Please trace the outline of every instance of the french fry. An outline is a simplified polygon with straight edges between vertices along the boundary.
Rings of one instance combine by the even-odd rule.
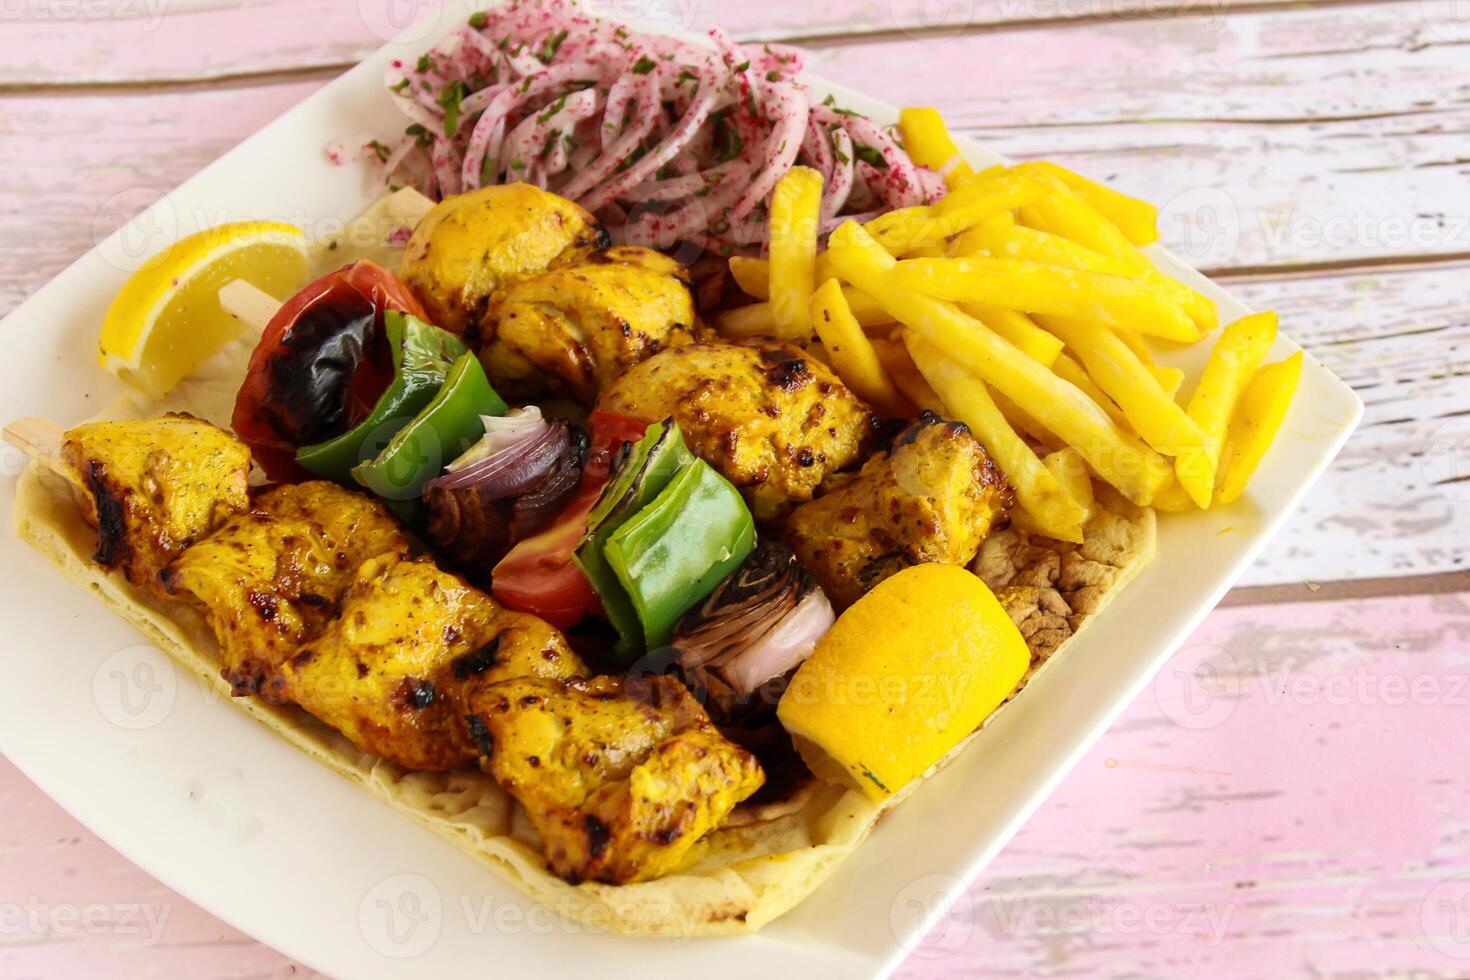
[[[1220,502],[1228,505],[1240,497],[1279,430],[1299,384],[1303,363],[1303,355],[1300,351],[1285,360],[1259,368],[1240,400],[1226,438],[1221,477],[1217,493]]]
[[[1020,208],[1021,219],[1026,225],[1067,238],[1105,256],[1122,262],[1131,274],[1157,286],[1178,303],[1195,323],[1201,334],[1213,331],[1218,325],[1218,312],[1211,301],[1186,285],[1163,274],[1115,225],[1059,180],[1049,184],[1049,193]]]
[[[1168,513],[1182,513],[1200,510],[1198,506],[1178,481],[1175,474],[1156,495],[1151,505],[1157,510]]]
[[[1002,393],[991,388],[988,393],[1009,424],[1016,430],[1025,434],[1051,452],[1065,447],[1065,443],[1039,423],[1035,418]]]
[[[962,186],[953,190],[931,208],[945,231],[944,237],[948,238],[995,217],[1040,200],[1048,193],[1047,186],[996,166],[977,174]]]
[[[897,261],[855,222],[847,222],[832,233],[828,253],[839,275],[871,296],[896,320],[1032,413],[1039,423],[1078,449],[1096,473],[1134,502],[1145,506],[1169,475],[1169,464],[1133,435],[1120,429],[1094,401],[952,304],[902,288],[893,272]]]
[[[947,414],[945,404],[916,367],[902,340],[890,339],[872,339],[872,344],[885,372],[903,395],[919,410],[932,412],[939,415]]]
[[[1151,366],[1155,363],[1153,353],[1142,336],[1137,332],[1126,327],[1115,327],[1114,331],[1129,347],[1143,364]]]
[[[764,260],[742,256],[731,256],[729,260],[729,270],[738,287],[749,296],[761,300],[770,299],[769,264]]]
[[[1273,311],[1245,316],[1223,329],[1210,355],[1199,382],[1189,400],[1187,411],[1205,437],[1207,449],[1218,466],[1224,441],[1237,403],[1242,393],[1276,340],[1278,329],[1277,316]]]
[[[1028,312],[1095,319],[1110,325],[1126,325],[1141,332],[1181,342],[1197,341],[1200,332],[1184,311],[1145,281],[1063,268],[1022,260],[972,256],[963,258],[911,259],[898,263],[896,274],[904,285],[944,300],[1004,307]]]
[[[954,189],[971,178],[975,172],[960,154],[940,114],[936,109],[927,107],[913,107],[900,110],[899,126],[904,148],[914,162],[942,174],[949,189]]]
[[[803,341],[810,337],[809,303],[815,288],[815,264],[823,180],[819,171],[803,166],[794,166],[779,180],[773,193],[769,221],[771,310],[779,331],[778,336]]]
[[[811,300],[810,316],[815,332],[828,354],[828,362],[847,387],[883,414],[890,417],[900,414],[904,408],[903,399],[885,372],[871,343],[846,302],[840,284],[834,279],[829,279],[816,290]]]
[[[1051,367],[1064,346],[1060,340],[1040,327],[1023,312],[1007,308],[960,303],[959,307],[963,312],[978,319],[1038,362]]]
[[[741,290],[748,295],[761,300],[770,300],[770,265],[768,260],[750,257],[733,256],[729,259],[731,272]],[[814,283],[824,282],[833,276],[826,253],[822,252],[817,255],[814,265]]]
[[[1103,255],[1067,238],[1016,223],[1010,212],[989,219],[957,235],[952,245],[952,254],[957,257],[984,251],[997,258],[1017,258],[1067,268],[1118,276],[1132,276],[1136,270],[1124,262]]]
[[[1184,375],[1182,370],[1170,367],[1145,363],[1145,365],[1169,397],[1174,398],[1182,386]]]
[[[1042,459],[1043,464],[1050,470],[1070,497],[1081,506],[1084,513],[1083,522],[1089,517],[1095,505],[1095,497],[1090,474],[1084,461],[1079,453],[1071,447],[1065,447],[1050,453]]]
[[[728,337],[741,338],[756,336],[781,336],[770,301],[765,301],[727,310],[718,315],[715,322],[718,332]],[[852,287],[842,287],[843,295],[851,311],[863,327],[892,325],[894,319],[869,297]]]
[[[1131,428],[1128,420],[1114,402],[1096,383],[1088,374],[1082,364],[1069,354],[1061,353],[1053,364],[1053,369],[1060,378],[1082,391],[1109,415],[1115,424],[1124,429]]]
[[[905,330],[905,341],[916,365],[942,400],[949,416],[966,424],[993,458],[1015,490],[1018,501],[1047,536],[1080,544],[1086,513],[1084,507],[1068,493],[1056,475],[1045,465],[1008,424],[987,391],[983,382],[943,355],[941,351],[910,330]]]
[[[1014,169],[1021,173],[1046,175],[1060,180],[1116,225],[1134,245],[1147,245],[1158,240],[1158,209],[1151,203],[1131,197],[1108,186],[1076,173],[1057,164],[1045,161],[1035,161],[1018,165]]]
[[[1117,403],[1133,429],[1154,449],[1176,459],[1175,468],[1181,483],[1200,507],[1208,507],[1214,485],[1215,467],[1205,447],[1205,440],[1197,425],[1160,385],[1152,373],[1116,334],[1101,325],[1065,317],[1046,317],[1041,322],[1065,341],[1068,347],[1080,357],[1088,373],[1102,390]]]

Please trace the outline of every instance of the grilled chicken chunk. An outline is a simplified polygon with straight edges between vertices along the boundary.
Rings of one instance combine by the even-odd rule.
[[[604,391],[597,408],[649,421],[673,417],[690,448],[742,491],[758,520],[780,517],[790,506],[809,500],[824,477],[860,459],[874,438],[878,419],[826,366],[792,346],[767,341],[743,344],[699,343],[664,351],[627,371]]]
[[[1010,489],[982,446],[962,423],[944,421],[929,413],[899,434],[891,450],[871,457],[856,478],[793,511],[786,522],[786,542],[817,579],[835,606],[845,608],[888,576],[910,565],[925,563],[967,564],[1011,501]]]
[[[106,567],[119,569],[134,586],[156,587],[159,570],[233,514],[248,507],[247,479],[251,464],[250,450],[228,433],[207,422],[185,415],[170,415],[146,420],[87,423],[66,432],[60,454],[84,491],[83,515],[98,532],[98,546],[93,560]]]
[[[507,681],[487,690],[470,718],[471,730],[486,757],[481,765],[524,806],[541,838],[550,869],[573,884],[589,880],[620,884],[657,878],[678,868],[698,839],[723,821],[732,808],[761,787],[765,776],[753,754],[720,736],[695,698],[673,677],[656,676],[559,681],[531,677]]]
[[[188,549],[159,575],[170,593],[191,596],[202,604],[221,645],[222,675],[230,682],[237,696],[257,692],[262,681],[304,643],[317,637],[336,613],[339,600],[364,560],[374,556],[406,554],[409,543],[382,505],[324,480],[279,486],[259,496],[247,511],[226,522],[217,532]]]
[[[530,397],[548,389],[591,405],[601,389],[624,371],[662,350],[694,342],[696,312],[688,274],[678,262],[654,250],[633,246],[619,246],[591,253],[583,260],[505,285],[492,296],[482,327],[481,359],[496,390],[514,397]]]
[[[405,561],[389,556],[366,563],[342,599],[340,614],[321,635],[285,662],[267,686],[272,699],[292,701],[345,734],[357,747],[412,769],[440,771],[472,765],[479,755],[467,732],[465,703],[478,692],[504,679],[526,676],[559,680],[585,673],[585,667],[557,630],[538,618],[504,609],[483,593],[424,558]]]
[[[476,341],[480,322],[493,292],[507,283],[575,259],[593,249],[611,244],[605,232],[588,212],[572,202],[526,183],[490,186],[442,200],[415,226],[399,271],[436,325]]]

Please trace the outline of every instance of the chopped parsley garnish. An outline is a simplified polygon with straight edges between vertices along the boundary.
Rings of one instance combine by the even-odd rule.
[[[852,110],[841,107],[837,105],[833,96],[829,94],[823,100],[822,104],[830,108],[836,113],[841,115],[856,116],[860,114]]]
[[[431,66],[429,54],[426,53],[420,56],[416,64],[416,70],[421,73],[429,71]]]
[[[460,106],[463,99],[471,93],[467,84],[462,81],[455,81],[445,86],[440,92],[439,103],[445,110],[445,137],[453,138],[458,132],[460,117]]]
[[[680,73],[676,81],[676,86],[681,85],[688,81],[698,81],[698,75],[684,68]]]
[[[656,62],[644,55],[635,63],[631,69],[632,73],[641,75],[650,73],[656,68]]]
[[[863,776],[868,779],[885,792],[890,792],[888,788],[866,765],[859,763]]]
[[[478,11],[471,14],[468,21],[470,27],[477,30],[483,30],[488,24],[488,14],[484,11]]]
[[[775,82],[780,80],[781,76],[780,72],[774,69],[768,71],[765,76],[765,80],[769,82]]]
[[[751,66],[751,62],[747,60],[734,67],[734,72],[738,74],[747,71]]]
[[[743,148],[743,139],[738,127],[730,120],[726,111],[723,110],[715,115],[712,144],[719,163],[727,162],[738,156]]]
[[[567,95],[563,95],[554,102],[542,113],[537,118],[538,123],[545,123],[563,109],[567,99]]]
[[[538,57],[544,64],[549,64],[568,35],[568,31],[564,29],[547,39]]]
[[[887,168],[887,163],[880,151],[873,147],[865,144],[855,142],[853,151],[856,158],[882,170]]]
[[[433,137],[423,125],[418,123],[414,123],[405,128],[405,134],[414,137],[418,146],[426,148],[432,145],[433,141]]]

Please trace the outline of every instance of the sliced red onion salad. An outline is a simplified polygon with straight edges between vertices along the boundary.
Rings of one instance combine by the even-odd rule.
[[[386,81],[391,95],[410,123],[403,137],[387,144],[372,140],[365,145],[366,156],[379,166],[383,183],[410,185],[435,198],[492,183],[527,181],[575,200],[602,218],[616,240],[667,248],[688,239],[724,254],[765,244],[767,204],[774,186],[795,162],[814,167],[824,175],[823,230],[851,217],[938,200],[945,190],[941,175],[913,163],[883,126],[829,104],[817,104],[795,78],[802,68],[802,52],[780,45],[740,46],[719,29],[710,30],[713,48],[665,36],[640,34],[581,12],[571,0],[518,0],[481,12],[414,63],[394,61]]]
[[[694,690],[704,693],[708,709],[719,721],[731,721],[775,706],[788,678],[807,657],[836,619],[832,607],[812,576],[783,544],[763,540],[742,566],[699,605],[684,615],[672,638],[676,666]]]

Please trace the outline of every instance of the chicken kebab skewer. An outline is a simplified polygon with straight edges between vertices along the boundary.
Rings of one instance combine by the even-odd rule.
[[[721,737],[695,698],[673,677],[593,677],[559,632],[534,616],[508,610],[426,557],[410,557],[407,540],[382,505],[324,480],[279,486],[251,496],[246,483],[251,458],[246,447],[223,430],[187,415],[86,424],[66,432],[38,419],[7,426],[6,437],[79,488],[83,517],[98,530],[97,561],[153,594],[193,602],[202,608],[219,638],[223,673],[237,692],[296,704],[340,731],[361,749],[408,768],[440,771],[478,764],[522,803],[541,837],[548,863],[563,879],[623,883],[656,877],[679,866],[695,842],[759,787],[765,776],[752,754]]]

